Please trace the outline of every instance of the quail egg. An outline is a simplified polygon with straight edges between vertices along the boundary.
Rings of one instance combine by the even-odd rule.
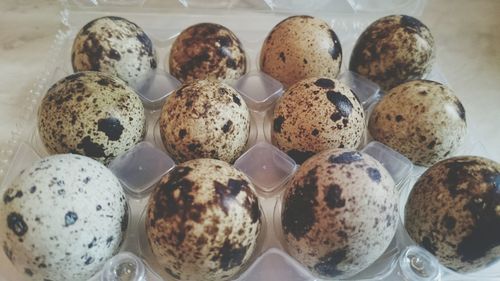
[[[331,148],[355,148],[360,144],[365,125],[363,108],[354,93],[346,86],[338,80],[326,78],[308,78],[295,84],[286,91],[276,105],[273,115],[273,129],[271,135],[272,141],[277,147],[285,152],[299,164],[318,152]]]
[[[143,105],[135,92],[122,81],[114,77],[98,72],[80,72],[63,78],[52,86],[42,100],[38,113],[38,128],[41,139],[48,150],[51,154],[60,153],[76,153],[90,157],[107,164],[115,157],[125,152],[144,138],[145,132],[145,115]]]
[[[149,80],[153,76],[157,66],[157,57],[152,42],[145,32],[138,26],[134,23],[122,18],[114,16],[106,16],[92,21],[87,24],[79,31],[74,40],[71,55],[72,64],[75,72],[84,71],[101,71],[120,78],[126,82],[136,90],[140,90]]]
[[[402,84],[392,89],[375,107],[370,117],[368,129],[374,139],[391,147],[407,157],[415,163],[420,165],[429,166],[445,158],[455,151],[464,141],[466,133],[466,120],[464,108],[451,89],[439,83],[426,80],[414,80]]]
[[[380,19],[371,24],[361,35],[356,42],[351,55],[349,69],[375,82],[384,90],[388,90],[406,81],[416,79],[421,79],[431,71],[435,56],[435,45],[433,37],[427,27],[417,19],[406,15],[392,15]]]
[[[342,59],[342,50],[339,39],[336,34],[325,21],[309,16],[292,16],[282,21],[275,26],[267,36],[263,44],[260,55],[260,69],[280,82],[286,87],[306,78],[315,77],[319,77],[336,78],[340,71]]]
[[[227,280],[239,272],[249,261],[257,247],[258,237],[262,228],[262,220],[258,199],[253,190],[253,185],[244,174],[223,161],[211,159],[196,159],[178,165],[168,174],[164,176],[151,195],[147,207],[146,230],[149,243],[158,262],[167,273],[180,280]]]
[[[117,252],[121,246],[128,223],[128,205],[119,181],[109,170],[100,163],[84,156],[69,154],[61,154],[48,157],[38,161],[22,172],[4,192],[0,206],[0,222],[3,240],[2,245],[3,251],[16,268],[30,280],[47,280],[60,281],[67,280],[82,281],[87,280],[101,268],[103,264]]]
[[[351,276],[368,267],[386,250],[396,231],[398,218],[397,195],[394,182],[389,174],[379,162],[367,154],[345,149],[331,149],[313,156],[300,167],[286,187],[282,205],[281,220],[284,237],[284,243],[290,255],[299,261],[316,275],[323,278],[343,278]]]
[[[241,42],[232,31],[221,25],[213,23],[199,23],[188,28],[181,32],[174,42],[171,49],[169,59],[169,64],[170,74],[183,82],[189,82],[198,79],[214,79],[222,81],[229,82],[236,80],[246,72],[246,55]]]
[[[212,158],[232,162],[238,158],[245,148],[250,132],[250,113],[244,101],[237,91],[224,83],[213,80],[199,80],[184,85],[168,97],[162,109],[160,120],[160,129],[162,141],[170,155],[179,162],[200,158]]]
[[[416,182],[409,196],[405,209],[405,226],[412,239],[437,257],[442,264],[458,272],[469,272],[476,271],[496,261],[500,255],[500,164],[485,158],[470,156],[462,156],[447,159],[437,163],[428,169]]]

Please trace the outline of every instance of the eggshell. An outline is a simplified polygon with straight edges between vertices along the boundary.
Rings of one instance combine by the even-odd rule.
[[[41,139],[50,154],[61,153],[75,153],[88,156],[104,163],[108,163],[115,157],[125,152],[143,139],[145,134],[145,115],[143,105],[133,89],[129,87],[120,79],[98,72],[80,72],[63,78],[52,86],[42,100],[38,113],[38,128]]]
[[[431,70],[434,62],[435,54],[435,46],[434,39],[427,26],[415,18],[405,15],[391,15],[380,19],[368,26],[358,39],[353,49],[350,60],[349,69],[377,83],[384,90],[388,90],[400,84],[409,80],[424,78]]]
[[[485,158],[473,156],[460,156],[441,161],[429,168],[418,180],[413,187],[405,207],[405,226],[410,236],[419,244],[437,257],[441,263],[453,270],[463,273],[476,271],[498,260],[500,252],[500,164]]]
[[[394,236],[398,223],[397,193],[392,178],[380,163],[368,155],[351,150],[339,149],[331,149],[313,156],[300,167],[286,187],[282,205],[281,220],[284,236],[284,244],[290,255],[296,259],[316,275],[322,278],[345,278],[353,275],[366,268],[382,255]]]
[[[415,163],[420,165],[429,166],[449,156],[457,150],[463,143],[466,135],[467,127],[464,107],[451,89],[439,83],[426,80],[417,80],[404,83],[392,89],[375,107],[370,117],[368,129],[374,139],[389,146],[407,157]]]
[[[342,50],[339,39],[328,23],[320,19],[309,16],[292,16],[282,21],[275,26],[267,36],[262,46],[260,56],[260,69],[282,83],[286,88],[301,80],[312,77],[317,77],[336,78],[340,71],[342,59]]]
[[[349,88],[339,81],[326,78],[309,78],[296,83],[285,92],[276,105],[273,115],[273,128],[271,136],[273,144],[285,152],[300,164],[316,153],[331,148],[355,148],[360,144],[365,125],[363,108],[355,95]]]
[[[71,56],[72,65],[75,72],[86,71],[98,71],[107,73],[111,75],[116,76],[123,80],[130,86],[138,90],[144,86],[155,73],[157,66],[157,57],[151,40],[148,36],[140,27],[126,19],[114,16],[106,16],[94,20],[86,24],[78,33],[75,38],[72,49]]]
[[[171,156],[179,162],[200,158],[212,158],[232,162],[238,158],[243,151],[248,140],[250,129],[250,114],[246,104],[236,90],[226,84],[213,80],[200,80],[184,85],[168,97],[162,109],[160,120],[160,130],[163,143]]]
[[[121,246],[128,223],[128,205],[119,181],[108,169],[98,162],[86,157],[72,154],[62,154],[45,158],[36,162],[30,167],[22,172],[4,192],[0,206],[0,222],[3,239],[2,243],[3,251],[20,273],[30,280],[67,280],[82,281],[87,280],[101,268],[105,262],[115,254]]]
[[[262,228],[262,220],[258,200],[253,190],[253,185],[244,174],[223,161],[210,159],[197,159],[186,162],[175,167],[170,173],[165,176],[155,188],[148,202],[147,209],[146,230],[149,243],[158,262],[168,274],[180,280],[228,280],[240,271],[249,261],[257,246],[258,237]]]
[[[246,73],[246,55],[241,42],[232,31],[221,25],[213,23],[200,23],[189,27],[181,32],[175,40],[171,48],[168,62],[171,75],[183,82],[189,82],[199,79],[213,79],[228,82],[236,80]]]

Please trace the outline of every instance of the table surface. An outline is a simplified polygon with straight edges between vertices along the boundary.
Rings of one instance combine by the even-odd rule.
[[[478,0],[474,1],[462,0],[434,0],[428,2],[421,19],[431,30],[437,42],[437,63],[466,109],[469,128],[474,131],[474,138],[482,142],[491,159],[500,161],[500,112],[498,108],[500,104],[500,23],[500,0]],[[0,7],[0,121],[0,149],[5,148],[12,132],[21,121],[24,113],[22,109],[28,92],[33,85],[37,76],[42,72],[47,59],[46,52],[53,43],[54,36],[60,27],[59,13],[61,8],[57,0],[2,0]]]

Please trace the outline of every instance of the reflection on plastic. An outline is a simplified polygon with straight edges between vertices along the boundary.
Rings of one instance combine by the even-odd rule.
[[[145,281],[145,267],[143,263],[139,258],[132,254],[127,252],[122,252],[114,257],[105,264],[101,277],[101,281]]]
[[[271,106],[274,101],[276,101],[283,92],[283,88],[282,84],[278,81],[267,75],[261,72],[256,73],[250,73],[246,74],[239,79],[236,84],[235,87],[240,93],[244,98],[248,105],[250,109],[262,111],[266,109]]]
[[[441,274],[440,266],[436,258],[422,248],[414,246],[408,246],[405,250],[401,255],[399,261],[400,275],[404,280],[413,281],[435,281],[440,280]]]
[[[118,157],[111,162],[109,166],[110,170],[119,178],[128,193],[135,196],[139,196],[143,195],[167,172],[174,167],[175,163],[169,156],[149,142],[141,142],[126,153]]]
[[[405,181],[409,178],[413,166],[411,161],[404,156],[395,151],[387,146],[381,143],[376,141],[372,141],[365,146],[361,151],[368,154],[378,160],[386,169],[389,172],[397,186],[399,190]]]
[[[296,167],[295,162],[287,155],[274,146],[264,142],[259,142],[239,158],[235,162],[234,167],[244,172],[256,186],[259,190],[266,194],[278,192],[279,189],[293,173]]]

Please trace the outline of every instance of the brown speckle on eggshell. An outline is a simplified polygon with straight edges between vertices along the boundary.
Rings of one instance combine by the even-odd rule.
[[[282,21],[275,26],[267,36],[261,49],[260,58],[260,69],[288,87],[303,79],[311,77],[319,77],[336,78],[340,71],[342,59],[342,51],[339,39],[335,33],[326,22],[320,19],[309,16],[292,16]]]
[[[316,153],[331,148],[355,148],[360,144],[365,125],[363,109],[354,93],[346,86],[338,80],[326,78],[309,78],[296,83],[285,92],[278,102],[274,110],[273,117],[272,142],[295,160],[299,164]]]
[[[144,139],[145,131],[145,125],[146,119],[143,106],[135,91],[119,79],[100,72],[89,71],[72,74],[60,80],[52,86],[42,100],[38,113],[38,128],[41,139],[50,154],[61,153],[75,153],[84,155],[108,164],[113,158],[125,152]]]
[[[261,213],[257,197],[254,192],[252,184],[244,174],[223,161],[210,159],[197,159],[180,164],[167,174],[154,189],[147,206],[146,230],[149,243],[158,262],[168,274],[182,280],[228,280],[236,274],[247,264],[256,248],[262,225]]]
[[[500,164],[485,158],[473,156],[460,156],[441,161],[429,168],[416,182],[410,194],[405,207],[405,226],[410,236],[419,244],[437,257],[441,263],[453,270],[463,273],[477,271],[497,260],[500,255]]]
[[[247,143],[250,131],[250,114],[245,102],[236,90],[224,83],[213,80],[200,80],[184,85],[168,97],[162,109],[160,120],[160,130],[163,143],[171,156],[178,161],[181,162],[197,158],[212,158],[232,162],[241,155]]]
[[[106,16],[94,20],[85,25],[78,33],[75,38],[72,49],[72,55],[71,59],[74,71],[101,71],[117,77],[123,80],[130,86],[138,90],[145,85],[154,74],[157,67],[157,57],[151,40],[143,30],[134,23],[122,18],[114,16]]]
[[[395,233],[398,219],[397,210],[397,194],[392,178],[380,163],[368,155],[357,151],[341,149],[331,149],[318,154],[306,161],[293,176],[287,185],[283,199],[281,218],[286,248],[291,255],[317,275],[323,278],[342,278],[354,275],[372,264],[387,248]]]
[[[387,145],[404,155],[417,164],[429,166],[453,154],[464,141],[467,127],[464,107],[450,88],[437,82],[426,80],[414,80],[402,84],[390,90],[375,107],[370,117],[368,129],[374,139]]]
[[[351,54],[349,69],[350,70],[368,78],[376,83],[384,90],[388,90],[406,81],[416,79],[421,79],[431,71],[435,56],[435,45],[434,40],[428,28],[421,22],[417,19],[406,15],[391,15],[380,19],[368,26],[358,39]]]
[[[214,79],[222,81],[229,82],[236,80],[246,73],[246,56],[241,42],[232,31],[221,25],[213,23],[200,23],[189,27],[181,32],[174,42],[171,49],[169,59],[169,64],[170,74],[183,82],[189,82],[199,79]]]

